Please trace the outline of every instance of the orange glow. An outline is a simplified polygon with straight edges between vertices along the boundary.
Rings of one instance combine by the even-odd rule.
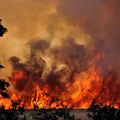
[[[60,87],[58,86],[57,85],[53,92],[53,90],[49,84],[41,85],[33,81],[33,83],[29,83],[29,84],[33,84],[30,92],[27,93],[23,90],[28,88],[24,88],[21,92],[16,92],[15,94],[11,94],[11,95],[10,99],[5,99],[1,98],[0,103],[0,105],[4,104],[6,109],[11,109],[12,107],[12,101],[20,101],[19,106],[18,104],[17,108],[24,105],[28,109],[32,109],[35,107],[40,108],[44,108],[48,109],[53,108],[60,108],[65,107],[77,109],[75,108],[88,108],[93,100],[96,99],[99,103],[103,103],[107,105],[114,104],[115,107],[118,107],[119,100],[114,103],[108,99],[110,95],[109,94],[106,90],[106,95],[101,93],[101,87],[103,87],[102,81],[103,83],[104,78],[101,73],[101,70],[97,68],[96,64],[99,60],[104,59],[104,55],[102,52],[97,54],[96,55],[92,61],[91,60],[89,66],[88,70],[79,74],[75,75],[74,80],[65,84],[65,91],[61,91]],[[28,78],[27,75],[23,72],[25,71],[19,70],[21,71],[14,72],[11,78],[11,80],[14,86],[16,86],[16,83],[19,81],[24,79],[25,82],[30,76]],[[107,87],[104,89],[107,89],[107,88],[109,84],[106,82],[104,87]],[[112,78],[112,76],[109,76],[107,81],[110,81]],[[105,96],[104,98],[102,97]]]

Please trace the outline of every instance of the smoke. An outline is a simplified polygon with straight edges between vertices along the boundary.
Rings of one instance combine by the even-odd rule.
[[[50,57],[48,58],[51,59],[51,65],[50,67],[52,68],[57,67],[56,69],[60,69],[58,68],[60,65],[66,66],[69,70],[68,74],[71,73],[71,74],[76,73],[76,74],[86,70],[88,66],[87,63],[88,63],[87,58],[88,57],[87,54],[87,49],[85,45],[83,44],[78,43],[72,38],[69,38],[62,40],[60,45],[55,47],[55,45],[53,48],[50,42],[47,41],[49,40],[35,40],[29,43],[30,47],[30,49],[31,53],[35,53],[39,56],[45,59],[46,57]],[[50,62],[48,61],[46,62],[48,62],[47,64]],[[61,69],[64,67],[59,68]]]
[[[29,38],[31,35],[32,37],[36,36],[38,29],[40,30],[45,24],[47,20],[49,15],[52,14],[52,10],[54,7],[54,2],[52,5],[51,1],[47,0],[45,0],[41,2],[39,2],[36,0],[35,1],[31,0],[19,1],[21,0],[15,1],[17,0],[12,0],[10,1],[6,0],[4,1],[0,1],[2,3],[0,13],[1,17],[6,23],[10,33],[14,34],[13,38],[14,37],[17,36],[15,37],[21,36],[23,38]],[[43,25],[39,22],[43,22],[44,19],[44,23]],[[9,4],[11,4],[10,8],[9,5]],[[16,33],[13,33],[14,32]]]
[[[3,21],[2,23],[8,30],[4,37],[1,38],[0,44],[0,48],[1,52],[0,54],[1,60],[5,67],[6,66],[7,66],[7,70],[3,71],[1,74],[4,76],[9,76],[11,73],[12,69],[8,60],[11,56],[19,56],[19,57],[22,61],[26,61],[26,56],[28,56],[29,52],[28,47],[27,49],[26,44],[31,43],[37,38],[43,39],[43,43],[40,47],[40,48],[45,49],[44,47],[51,47],[53,48],[59,46],[63,40],[67,39],[69,37],[73,38],[75,40],[80,42],[78,43],[86,44],[86,41],[89,37],[85,34],[83,32],[80,28],[71,24],[65,17],[60,15],[57,9],[57,7],[60,1],[52,0],[43,0],[45,1],[31,0],[14,0],[8,1],[10,0],[3,0],[5,1],[0,0],[0,11],[0,17]],[[36,46],[34,43],[33,48],[34,49],[39,49],[39,42],[38,45],[36,42]],[[49,53],[49,49],[45,50],[45,51]],[[49,59],[48,55],[46,59]]]
[[[87,0],[84,1],[80,0],[67,0],[63,1],[63,0],[55,2],[56,1],[49,1],[47,0],[40,2],[36,0],[34,2],[31,0],[28,2],[27,0],[23,1],[17,0],[19,1],[11,0],[11,7],[9,7],[9,0],[2,1],[0,9],[0,15],[9,31],[3,39],[0,46],[2,50],[1,55],[2,61],[6,61],[6,65],[10,66],[7,60],[10,56],[17,55],[21,57],[24,60],[27,53],[25,55],[24,51],[27,51],[25,44],[31,41],[33,49],[39,49],[39,43],[32,44],[32,43],[36,37],[44,40],[40,47],[42,52],[46,49],[45,51],[49,53],[49,49],[51,46],[53,52],[60,54],[59,50],[55,50],[54,47],[59,47],[64,40],[66,44],[72,44],[66,41],[70,38],[85,43],[86,39],[89,45],[95,48],[99,51],[103,51],[106,57],[103,61],[99,63],[102,69],[106,69],[109,65],[114,69],[118,70],[120,65],[119,60],[120,57],[119,52],[119,44],[120,46],[119,37],[119,24],[120,16],[118,12],[120,8],[119,1],[115,0],[110,0],[109,2],[105,0],[100,1],[96,0],[89,1]],[[91,37],[89,40],[82,36],[87,35]],[[71,48],[67,48],[72,52],[72,45]],[[64,59],[68,58],[67,55],[63,57]],[[74,59],[73,55],[70,59]],[[44,42],[45,39],[48,42]],[[86,33],[84,35],[83,31]],[[68,64],[71,62],[69,60]],[[71,56],[69,53],[68,56]],[[60,56],[62,55],[57,55]]]
[[[120,35],[120,30],[119,32],[120,26],[120,22],[119,24],[120,18],[119,12],[120,8],[120,5],[118,0],[108,0],[110,1],[104,0],[101,1],[95,0],[90,1],[86,0],[85,1],[79,0],[65,0],[67,1],[62,1],[58,8],[61,14],[65,16],[72,24],[77,24],[80,26],[82,26],[85,32],[90,35],[91,39],[90,45],[99,51],[103,51],[106,57],[105,58],[100,65],[101,67],[102,65],[103,69],[109,69],[107,68],[109,65],[111,66],[113,70],[117,70],[118,71],[120,67],[120,63],[119,61],[120,57],[119,53],[120,49],[119,45],[120,45],[119,39]]]
[[[23,95],[22,99],[26,101],[26,103],[30,103],[30,101],[34,92],[34,85],[36,84],[42,89],[46,88],[47,85],[48,87],[49,93],[53,93],[54,94],[50,94],[51,98],[57,96],[56,98],[57,98],[61,97],[62,93],[66,93],[67,91],[66,84],[68,83],[72,83],[74,80],[75,75],[87,69],[87,51],[86,47],[82,44],[78,43],[73,39],[68,38],[70,39],[64,40],[63,40],[59,46],[55,47],[52,46],[49,40],[35,39],[27,43],[26,46],[29,50],[29,54],[26,61],[24,62],[18,57],[14,56],[10,57],[10,59],[9,60],[12,66],[13,71],[11,77],[9,77],[10,81],[16,90],[23,93],[22,95]],[[45,58],[48,57],[51,59],[51,63]],[[26,94],[30,93],[29,94],[29,95]]]
[[[102,1],[96,0],[90,0],[92,1],[86,0],[63,0],[60,5],[59,3],[58,9],[59,11],[69,22],[70,20],[71,24],[77,25],[83,28],[84,32],[88,34],[91,38],[89,42],[89,48],[93,48],[96,50],[95,54],[93,53],[92,57],[95,56],[96,53],[97,52],[102,52],[104,55],[103,59],[99,60],[97,63],[97,68],[101,70],[101,74],[103,77],[103,81],[101,78],[102,83],[102,87],[101,88],[100,93],[98,96],[100,102],[100,98],[104,103],[107,98],[104,99],[102,98],[106,95],[110,96],[108,99],[112,101],[113,102],[115,102],[115,98],[119,100],[118,90],[119,92],[120,81],[118,76],[120,75],[120,53],[119,55],[120,49],[120,39],[119,41],[120,35],[120,13],[119,15],[120,7],[120,1],[116,0],[100,0]],[[89,54],[90,53],[94,51],[89,50]],[[114,88],[114,91],[111,91],[111,88]]]
[[[68,38],[69,39],[65,40],[61,46],[53,49],[52,51],[54,54],[54,59],[56,59],[64,63],[69,66],[69,69],[75,72],[79,72],[84,71],[87,67],[87,50],[85,46],[86,45],[76,43],[74,39]]]
[[[112,74],[118,77],[120,67],[120,53],[119,55],[120,47],[120,40],[119,42],[120,34],[120,13],[119,15],[120,7],[120,2],[117,0],[100,0],[102,1],[96,0],[57,0],[46,0],[42,1],[34,0],[16,0],[4,0],[0,6],[0,15],[6,25],[8,29],[8,33],[3,39],[0,45],[1,51],[1,56],[5,55],[5,60],[8,65],[8,57],[13,70],[12,75],[13,78],[9,78],[13,83],[18,91],[23,91],[31,93],[31,88],[34,88],[33,83],[35,82],[40,86],[44,86],[47,84],[51,87],[51,91],[57,89],[56,86],[60,88],[61,92],[65,89],[65,83],[74,82],[74,76],[87,70],[89,66],[89,63],[96,53],[102,52],[104,54],[104,58],[100,59],[97,63],[97,68],[101,68],[101,73],[104,77],[103,82],[109,81],[109,84],[106,83],[105,86],[109,86],[113,87],[111,84],[115,85],[119,83],[119,78],[114,76],[115,84],[113,84],[113,79],[107,81],[108,74]],[[4,61],[4,57],[0,58]],[[10,68],[10,73],[12,71]],[[9,6],[11,3],[11,7]],[[22,86],[24,83],[24,87]],[[115,90],[118,91],[118,89]]]

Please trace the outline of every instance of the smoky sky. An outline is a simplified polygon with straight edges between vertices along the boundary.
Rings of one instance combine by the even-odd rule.
[[[46,49],[49,49],[50,47],[50,42],[45,40],[40,39],[36,39],[32,41],[27,43],[27,44],[29,47],[31,52],[34,51],[44,53]]]
[[[115,87],[115,91],[112,92],[116,94],[114,98],[118,95],[119,88],[119,84],[120,60],[120,20],[120,1],[118,0],[10,0],[0,0],[0,16],[3,20],[3,24],[8,28],[8,33],[4,36],[0,42],[0,46],[1,54],[0,52],[1,59],[11,66],[10,73],[13,74],[9,77],[14,86],[15,84],[15,89],[19,91],[25,91],[25,98],[27,93],[32,93],[31,88],[34,88],[33,83],[36,83],[40,86],[45,86],[45,84],[48,84],[52,90],[56,90],[57,85],[60,89],[60,95],[66,88],[64,83],[70,83],[74,82],[75,75],[83,72],[87,72],[88,68],[93,66],[89,66],[89,62],[95,57],[96,53],[102,52],[104,54],[104,58],[100,59],[97,63],[96,67],[101,69],[103,84],[102,82],[101,93],[106,94],[105,90],[108,88],[108,93],[110,93],[111,88]],[[18,74],[18,76],[21,69],[23,72],[23,76],[17,79],[14,79],[15,75]],[[111,79],[109,80],[108,78],[111,74]],[[91,51],[93,50],[97,51],[97,52]],[[59,65],[63,65],[62,67]]]
[[[2,57],[3,53],[7,59],[12,56],[26,57],[27,52],[36,52],[40,55],[50,57],[54,61],[58,61],[66,64],[72,68],[82,71],[87,68],[88,57],[89,49],[94,48],[105,53],[105,57],[102,61],[98,62],[98,66],[102,68],[105,72],[108,68],[112,68],[114,71],[118,71],[120,67],[120,61],[119,63],[120,55],[119,53],[120,49],[120,44],[119,40],[120,36],[120,13],[119,15],[120,7],[120,1],[116,0],[100,0],[102,1],[96,0],[57,0],[57,3],[53,0],[48,1],[48,0],[43,1],[33,0],[28,1],[28,0],[22,1],[18,0],[18,1],[14,0],[10,1],[6,0],[1,2],[3,3],[0,6],[0,15],[4,22],[8,27],[8,32],[1,44],[1,49],[4,49],[1,54]],[[91,38],[86,42],[88,43],[86,46],[81,43],[80,44],[81,38],[77,44],[78,34],[79,36],[83,33]],[[30,51],[26,45],[30,44],[29,45]],[[7,47],[7,50],[3,48]],[[81,30],[82,32],[77,32]],[[36,37],[41,39],[36,39]],[[11,4],[11,6],[8,5]]]
[[[110,1],[104,0],[99,1],[97,0],[91,0],[93,1],[85,0],[65,0],[67,1],[63,1],[58,8],[59,8],[60,13],[63,15],[74,24],[77,24],[83,27],[84,31],[90,35],[92,39],[91,40],[90,44],[94,47],[99,51],[103,51],[104,52],[106,57],[100,64],[100,66],[101,66],[105,69],[110,65],[115,71],[115,69],[119,70],[120,66],[120,61],[119,63],[120,55],[119,56],[120,48],[120,39],[119,41],[120,35],[120,13],[119,15],[120,7],[120,1],[116,0],[108,0]]]
[[[84,32],[89,34],[91,38],[89,45],[97,50],[97,52],[103,52],[104,54],[104,58],[97,62],[97,68],[100,68],[103,76],[103,80],[101,89],[97,97],[99,102],[101,99],[104,103],[105,101],[103,100],[109,99],[114,102],[115,98],[119,100],[119,92],[118,94],[119,88],[119,84],[120,80],[118,76],[119,76],[120,68],[120,61],[119,63],[120,57],[120,31],[120,13],[119,15],[120,7],[120,1],[118,0],[100,0],[102,1],[94,0],[90,0],[92,1],[86,0],[67,0],[62,2],[58,8],[61,14],[65,16],[71,23],[75,25],[82,26],[84,30]],[[103,99],[104,94],[108,94],[109,98],[107,98]],[[111,88],[115,88],[115,91],[111,91]],[[111,77],[111,79],[107,78]]]

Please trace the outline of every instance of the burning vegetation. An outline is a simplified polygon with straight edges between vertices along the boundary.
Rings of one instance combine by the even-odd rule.
[[[119,23],[120,19],[119,12],[120,8],[118,0],[112,0],[108,1],[104,0],[101,3],[95,2],[96,3],[88,2],[83,3],[78,1],[74,2],[74,0],[69,0],[70,8],[67,4],[67,0],[66,2],[62,1],[60,5],[56,9],[57,12],[52,11],[50,15],[57,16],[56,13],[58,12],[62,15],[65,15],[67,20],[71,22],[72,25],[78,24],[83,31],[89,36],[89,40],[86,44],[77,39],[75,35],[70,36],[71,30],[68,35],[61,37],[62,29],[60,23],[58,31],[60,35],[56,34],[52,35],[52,26],[54,29],[53,22],[49,25],[51,29],[51,33],[49,37],[44,39],[35,39],[31,40],[25,44],[28,51],[26,53],[26,60],[22,60],[20,56],[13,56],[8,59],[12,67],[12,73],[9,77],[10,83],[14,89],[8,91],[10,98],[4,98],[1,96],[0,102],[1,106],[4,105],[6,109],[11,109],[12,105],[16,109],[19,107],[25,106],[26,109],[41,108],[49,109],[56,108],[72,108],[76,109],[81,108],[88,108],[91,104],[94,99],[99,103],[109,105],[113,104],[115,108],[118,108],[120,103],[120,97],[119,93],[120,89],[120,78],[119,80],[120,72],[120,53],[119,55],[120,48],[120,44],[119,40],[120,36],[120,30],[119,32],[120,25]],[[84,17],[82,17],[83,13],[76,12],[80,9],[80,11],[85,11],[83,7],[77,6],[82,4],[88,7],[90,13],[84,12]],[[64,22],[60,19],[65,27],[65,31],[69,25],[70,29],[74,29],[66,22]],[[55,35],[58,36],[59,43],[56,45],[54,39],[58,39]],[[76,8],[72,11],[71,13],[71,8]],[[75,16],[73,15],[77,15],[77,21]],[[72,19],[75,18],[75,20]],[[77,22],[80,21],[80,23]]]
[[[117,74],[113,73],[111,67],[107,70],[105,76],[103,73],[102,69],[99,65],[99,63],[103,61],[105,59],[105,55],[104,52],[94,51],[95,54],[90,56],[80,57],[82,56],[86,53],[87,55],[85,47],[82,45],[77,44],[77,48],[75,44],[75,49],[77,49],[76,53],[74,53],[75,56],[70,59],[68,58],[71,57],[71,52],[74,47],[71,48],[71,44],[70,44],[66,47],[62,49],[70,49],[67,51],[69,51],[67,55],[66,54],[62,56],[60,51],[58,50],[60,49],[55,50],[51,50],[52,52],[57,51],[57,54],[55,54],[56,60],[60,60],[60,55],[64,61],[64,67],[60,67],[60,68],[55,64],[53,64],[48,73],[46,73],[46,69],[47,63],[42,57],[38,55],[36,50],[31,52],[28,61],[27,61],[23,63],[21,61],[18,57],[14,56],[9,59],[11,63],[13,68],[13,72],[11,76],[12,77],[9,77],[10,82],[14,87],[16,91],[14,92],[10,91],[10,96],[12,96],[8,99],[1,99],[1,105],[4,105],[6,109],[11,109],[15,101],[17,103],[15,107],[15,109],[16,109],[21,106],[25,106],[26,109],[34,109],[32,108],[38,109],[43,108],[47,109],[58,108],[64,108],[64,107],[77,109],[82,108],[88,108],[93,100],[94,100],[95,98],[98,103],[103,103],[107,105],[113,104],[116,107],[118,107],[120,102],[119,99],[119,93],[118,95],[119,89],[119,82],[117,79]],[[82,60],[88,57],[89,57],[89,61],[84,61]],[[75,63],[72,63],[71,59],[73,59]],[[78,51],[79,51],[83,52],[79,54]],[[87,67],[82,67],[86,65],[87,63]],[[113,80],[117,80],[114,83]],[[41,44],[40,39],[39,44]],[[110,88],[113,87],[113,89]],[[75,58],[77,57],[78,59]],[[82,64],[77,64],[80,63]]]

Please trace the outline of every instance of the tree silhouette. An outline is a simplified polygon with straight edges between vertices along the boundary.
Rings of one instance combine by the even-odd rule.
[[[4,97],[4,98],[8,98],[9,96],[7,92],[7,88],[9,87],[9,83],[7,83],[4,79],[0,79],[0,95]],[[1,22],[2,20],[0,18],[0,37],[2,37],[7,31],[7,30],[2,24],[1,26]],[[5,68],[4,66],[0,64],[0,69]]]
[[[95,101],[97,100],[94,100],[91,105],[89,109],[88,117],[91,118],[93,119],[91,120],[120,120],[120,108],[115,108],[113,104],[108,105],[104,104],[100,104]]]
[[[0,94],[5,98],[9,98],[9,96],[7,92],[7,88],[9,87],[9,82],[8,84],[5,80],[1,79],[0,80]]]
[[[0,18],[0,37],[2,37],[7,31],[7,30],[1,23],[2,20]]]

